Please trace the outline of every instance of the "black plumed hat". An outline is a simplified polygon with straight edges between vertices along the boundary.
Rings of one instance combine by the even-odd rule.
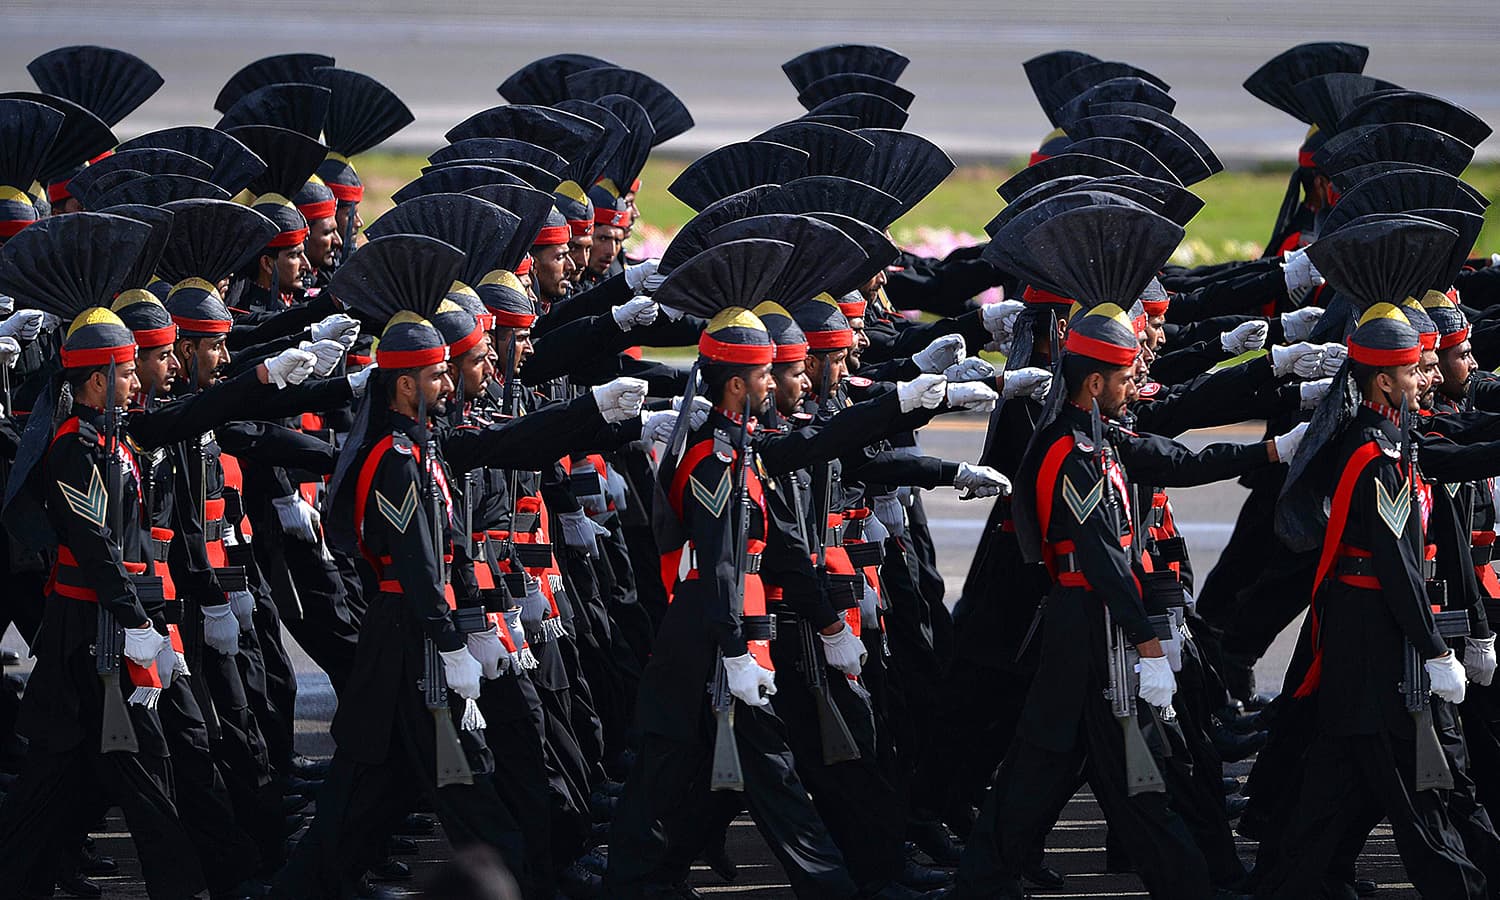
[[[224,114],[244,96],[264,86],[285,83],[308,83],[315,68],[334,66],[334,58],[325,55],[308,53],[293,53],[265,57],[248,64],[233,75],[220,91],[214,103],[214,109]]]
[[[1191,185],[1210,177],[1217,170],[1177,133],[1163,124],[1136,116],[1118,115],[1094,115],[1072,122],[1066,126],[1067,132],[1075,141],[1075,145],[1084,140],[1106,138],[1128,141],[1144,148],[1163,163],[1182,185]],[[1213,157],[1213,164],[1218,165],[1217,157]]]
[[[331,93],[327,88],[311,83],[268,84],[240,98],[225,114],[215,126],[219,130],[230,131],[242,126],[272,126],[298,132],[314,140],[321,134],[331,101]]]
[[[1344,72],[1336,72],[1310,78],[1296,84],[1292,90],[1302,108],[1326,138],[1337,131],[1338,124],[1352,109],[1359,98],[1376,91],[1397,88],[1392,83],[1364,75]]]
[[[1473,212],[1440,208],[1436,209],[1419,209],[1410,211],[1410,215],[1435,221],[1454,230],[1457,236],[1446,262],[1437,268],[1428,291],[1446,291],[1453,285],[1455,276],[1463,269],[1485,223],[1484,216]]]
[[[626,140],[629,130],[621,120],[605,107],[590,101],[571,99],[562,101],[555,107],[593,122],[603,130],[601,136],[591,144],[586,152],[570,160],[569,165],[563,176],[564,181],[570,180],[585,189],[593,184],[601,175],[606,165]]]
[[[113,153],[84,168],[69,180],[68,190],[88,208],[97,208],[91,203],[114,184],[100,188],[99,179],[114,172],[129,171],[145,176],[166,174],[183,175],[210,181],[214,168],[207,162],[177,151],[157,148],[144,148]]]
[[[1307,250],[1308,255],[1332,288],[1353,300],[1362,310],[1384,303],[1399,306],[1407,297],[1424,295],[1437,270],[1443,266],[1458,235],[1453,229],[1429,219],[1397,213],[1380,213],[1360,217],[1331,233],[1322,234]]]
[[[29,190],[64,120],[64,114],[46,105],[26,100],[0,99],[0,242],[4,242],[38,219],[38,213]]]
[[[684,169],[668,188],[669,193],[696,211],[701,210],[718,200],[748,188],[768,184],[780,185],[804,175],[809,157],[805,151],[779,144],[763,141],[747,141],[724,146],[701,157]]]
[[[807,302],[790,309],[793,320],[806,337],[809,349],[816,351],[835,351],[852,347],[854,335],[850,323],[835,298],[827,295],[821,295]]]
[[[1170,112],[1149,104],[1133,102],[1110,102],[1096,105],[1093,109],[1094,114],[1131,116],[1150,120],[1169,129],[1189,145],[1215,173],[1222,171],[1223,167],[1221,162],[1208,144],[1189,126]]]
[[[471,116],[448,131],[445,136],[451,143],[470,138],[501,137],[523,140],[545,148],[570,161],[587,153],[590,147],[603,136],[603,128],[588,120],[550,107],[526,105],[508,105],[489,108]]]
[[[1457,176],[1465,170],[1474,157],[1474,148],[1450,134],[1420,124],[1398,122],[1351,126],[1330,137],[1314,154],[1313,159],[1319,169],[1330,175],[1357,166],[1380,161],[1411,162],[1435,168]]]
[[[138,205],[121,205],[100,210],[104,214],[120,216],[145,224],[151,229],[149,237],[137,259],[135,267],[123,283],[126,290],[142,289],[155,278],[159,261],[171,233],[174,214],[166,208]]]
[[[101,195],[95,202],[100,208],[128,204],[160,206],[170,202],[193,199],[229,200],[230,196],[224,189],[215,184],[188,176],[170,175],[140,177],[114,187]]]
[[[1368,58],[1369,48],[1353,44],[1334,42],[1316,42],[1298,45],[1282,52],[1265,63],[1247,78],[1242,86],[1253,96],[1309,125],[1315,120],[1294,91],[1295,85],[1310,78],[1336,72],[1361,73]]]
[[[168,202],[164,207],[173,214],[173,226],[157,266],[159,277],[173,285],[173,295],[190,290],[211,295],[220,301],[216,284],[245,266],[277,234],[277,226],[260,213],[248,207],[227,200],[205,199],[186,199]]]
[[[602,173],[595,183],[604,185],[607,191],[617,197],[637,189],[640,175],[648,158],[655,139],[656,130],[645,107],[632,98],[622,94],[608,94],[594,101],[612,113],[627,127],[627,135],[615,152],[606,162]]]
[[[508,238],[505,249],[497,259],[497,268],[514,272],[521,266],[540,231],[554,210],[554,202],[550,194],[524,186],[501,184],[489,184],[474,187],[462,192],[494,204],[516,216],[519,220]]]
[[[727,308],[734,307],[748,310],[766,298],[781,276],[782,271],[795,251],[792,245],[784,241],[757,238],[726,242],[709,247],[683,263],[666,276],[651,295],[660,304],[692,315],[708,318]]]
[[[657,273],[661,276],[668,274],[678,265],[706,249],[711,245],[707,235],[722,225],[735,220],[770,211],[767,207],[771,197],[780,187],[773,185],[761,185],[731,195],[711,204],[682,226],[662,254]]]
[[[754,137],[752,141],[767,141],[799,149],[808,154],[806,175],[836,175],[844,177],[858,177],[875,148],[871,140],[845,129],[810,121],[797,120],[778,125]]]
[[[1138,175],[1119,175],[1095,179],[1087,187],[1094,190],[1115,191],[1122,189],[1129,192],[1126,196],[1148,195],[1161,204],[1159,208],[1150,204],[1145,204],[1183,227],[1204,207],[1204,201],[1187,189],[1173,183]]]
[[[456,280],[473,289],[488,272],[503,268],[501,260],[521,223],[519,216],[493,203],[472,195],[446,193],[421,196],[397,205],[366,228],[366,235],[372,239],[391,234],[420,234],[435,238],[458,249],[465,254],[465,260]]]
[[[1057,281],[1054,273],[1034,259],[1024,239],[1039,225],[1062,213],[1097,206],[1117,206],[1129,209],[1147,211],[1145,207],[1130,198],[1102,191],[1090,191],[1085,188],[1068,190],[1041,199],[1000,223],[981,254],[981,258],[997,267],[1020,277],[1027,283],[1051,292],[1071,298],[1070,288]]]
[[[859,245],[864,257],[846,276],[842,283],[834,282],[827,289],[827,293],[837,297],[841,297],[867,283],[879,272],[883,271],[899,257],[900,251],[882,230],[853,218],[837,213],[816,212],[807,214],[811,218],[833,225]]]
[[[36,173],[36,181],[49,186],[71,174],[86,162],[115,147],[116,139],[109,126],[85,108],[64,98],[39,92],[12,91],[0,93],[0,99],[26,100],[50,107],[63,114],[63,120]]]
[[[152,231],[131,272],[122,283],[122,288],[109,307],[132,332],[135,344],[141,348],[159,347],[174,342],[178,333],[177,326],[157,295],[146,288],[154,279],[158,260],[170,235],[173,215],[169,210],[156,207],[128,205],[114,207],[101,211],[106,214],[122,216],[147,225]]]
[[[157,71],[141,59],[127,52],[98,46],[69,46],[56,49],[35,58],[26,67],[41,91],[70,100],[87,109],[112,128],[151,97],[164,83]]]
[[[1446,175],[1450,174],[1428,166],[1402,162],[1383,161],[1365,164],[1348,169],[1331,176],[1335,186],[1343,193],[1347,193],[1355,187],[1370,179],[1398,172],[1418,173],[1432,175]],[[1452,208],[1483,214],[1490,204],[1486,197],[1466,182],[1459,181],[1458,191],[1454,196]]]
[[[422,168],[423,175],[444,169],[467,166],[498,169],[513,175],[526,184],[536,189],[548,192],[554,191],[562,181],[559,176],[543,168],[521,160],[502,158],[477,158],[473,159],[454,159],[428,165]]]
[[[1140,104],[1169,114],[1175,109],[1176,101],[1169,94],[1147,80],[1136,77],[1121,77],[1104,81],[1083,91],[1054,112],[1052,118],[1064,124],[1086,116],[1107,112],[1096,108],[1104,104],[1125,103]]]
[[[1393,122],[1408,122],[1424,125],[1455,136],[1469,145],[1476,147],[1491,135],[1493,129],[1474,113],[1443,98],[1420,92],[1404,90],[1384,90],[1369,93],[1356,99],[1353,108],[1337,123],[1340,130],[1359,125]]]
[[[308,223],[293,201],[326,156],[327,148],[315,139],[293,130],[262,125],[250,125],[229,129],[230,133],[258,155],[266,163],[267,169],[250,183],[249,189],[255,196],[251,206],[278,225],[279,233],[271,242],[272,247],[294,246],[306,238]]]
[[[820,294],[841,285],[859,268],[866,258],[859,244],[834,225],[804,215],[772,214],[741,219],[725,224],[709,234],[708,238],[714,245],[750,238],[761,238],[782,241],[793,244],[793,251],[775,282],[760,299],[775,301],[790,310]]]
[[[567,76],[587,69],[603,67],[615,67],[613,63],[586,54],[564,53],[540,58],[524,65],[513,73],[497,88],[497,92],[510,103],[549,106],[570,97],[566,83]]]
[[[392,194],[392,200],[399,204],[415,197],[436,193],[461,193],[482,185],[498,184],[530,188],[524,179],[497,167],[474,165],[457,165],[434,169],[405,185]]]
[[[828,99],[808,112],[809,116],[832,115],[846,115],[855,117],[859,128],[880,128],[901,129],[908,119],[908,111],[886,98],[871,93],[850,93]]]
[[[1070,70],[1048,85],[1043,105],[1045,109],[1056,110],[1062,107],[1075,97],[1094,86],[1113,79],[1125,77],[1139,78],[1155,85],[1166,93],[1171,87],[1164,81],[1150,72],[1126,63],[1115,61],[1100,61],[1086,64]]]
[[[312,82],[331,90],[330,104],[323,125],[323,134],[329,153],[316,173],[340,202],[357,203],[363,198],[363,185],[352,163],[352,158],[379,145],[414,121],[414,115],[395,93],[376,79],[361,73],[329,66],[316,68],[311,75]]]
[[[1009,221],[1038,203],[1051,197],[1099,180],[1087,175],[1066,175],[1034,185],[1006,204],[984,227],[985,233],[992,237]]]
[[[874,94],[892,102],[903,109],[908,109],[915,98],[913,93],[889,80],[877,76],[854,72],[843,72],[825,76],[812,83],[798,94],[797,100],[806,110],[813,110],[826,101],[846,94],[857,93]]]
[[[448,344],[431,322],[463,265],[463,252],[445,243],[425,235],[394,234],[370,241],[337,270],[328,288],[334,297],[369,320],[384,323],[375,352],[377,365],[388,370],[419,368],[448,359]]]
[[[1008,202],[1013,202],[1023,194],[1038,185],[1067,176],[1081,175],[1093,177],[1140,174],[1129,166],[1110,159],[1076,152],[1069,152],[1050,157],[1020,170],[997,188],[997,193]]]
[[[265,163],[252,151],[230,135],[218,129],[193,125],[173,127],[144,134],[120,144],[117,153],[138,149],[157,148],[177,151],[205,161],[213,167],[213,175],[206,179],[223,188],[233,196],[248,187],[252,180],[265,171]]]
[[[819,212],[831,212],[846,215],[883,230],[889,227],[902,213],[901,201],[879,189],[855,180],[833,176],[808,176],[787,182],[766,197],[763,211],[808,214]]]
[[[1108,302],[1128,310],[1183,239],[1183,229],[1171,220],[1133,204],[1125,205],[1096,205],[1059,212],[1037,225],[1022,238],[1028,253],[1064,293],[1088,309]]]
[[[1105,158],[1121,164],[1133,172],[1166,181],[1181,183],[1174,171],[1145,147],[1128,139],[1109,137],[1090,137],[1074,141],[1069,147],[1067,155],[1076,153]]]
[[[860,44],[839,44],[825,46],[807,51],[782,64],[781,68],[797,91],[801,92],[820,79],[834,74],[853,73],[875,76],[891,82],[897,82],[909,63],[908,58],[892,49],[876,45]]]
[[[1096,56],[1079,51],[1065,49],[1045,53],[1027,60],[1022,65],[1034,95],[1053,126],[1060,125],[1056,115],[1057,105],[1049,103],[1051,86],[1071,71],[1100,61]]]
[[[849,176],[886,192],[900,200],[903,214],[908,212],[937,187],[954,171],[955,165],[945,152],[934,143],[918,134],[888,129],[862,129],[854,133],[873,143],[874,149],[862,170]]]
[[[1430,170],[1397,169],[1362,181],[1343,194],[1320,226],[1320,239],[1338,230],[1346,223],[1368,214],[1399,213],[1422,208],[1458,208],[1461,180],[1449,174]]]
[[[682,134],[693,127],[694,122],[686,107],[672,91],[651,77],[634,70],[611,66],[603,66],[575,72],[567,76],[566,83],[570,98],[594,101],[611,94],[619,94],[632,98],[646,110],[655,131],[653,147]]]
[[[428,157],[429,163],[436,165],[461,160],[473,162],[490,159],[498,160],[505,159],[522,161],[543,169],[561,178],[568,165],[567,161],[552,151],[526,141],[512,138],[470,138],[453,143],[440,148]]]

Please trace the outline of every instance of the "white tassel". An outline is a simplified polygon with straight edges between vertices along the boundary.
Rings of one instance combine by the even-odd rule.
[[[553,617],[543,620],[543,629],[549,637],[554,639],[563,637],[566,633],[560,617]]]
[[[474,699],[466,699],[463,713],[461,719],[461,726],[464,731],[480,731],[486,727],[486,723]]]
[[[173,670],[174,677],[186,676],[191,674],[189,670],[186,655],[182,652],[175,652],[176,660]]]
[[[531,670],[537,668],[539,663],[529,646],[521,648],[518,654],[521,662],[522,668],[526,670]]]
[[[153,687],[136,687],[127,702],[132,705],[142,706],[148,709],[156,709],[161,689]]]

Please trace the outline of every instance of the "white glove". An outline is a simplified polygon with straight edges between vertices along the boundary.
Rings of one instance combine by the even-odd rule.
[[[1171,668],[1169,660],[1165,656],[1152,658],[1141,657],[1138,665],[1139,679],[1138,695],[1152,707],[1159,709],[1169,706],[1176,691],[1176,680]]]
[[[161,681],[163,690],[169,687],[175,674],[178,660],[176,652],[172,647],[169,639],[163,639],[162,649],[158,652],[155,658],[158,676]]]
[[[1315,408],[1327,394],[1331,388],[1332,378],[1324,378],[1317,380],[1304,382],[1299,385],[1300,405],[1301,410],[1309,410]]]
[[[274,498],[272,502],[285,535],[306,543],[317,543],[320,538],[320,514],[299,494],[293,494],[289,496]]]
[[[979,357],[968,357],[955,363],[944,370],[943,374],[945,379],[952,383],[986,380],[994,376],[996,371],[993,365]]]
[[[1347,357],[1348,349],[1346,345],[1338,343],[1323,344],[1322,376],[1329,378],[1335,377]]]
[[[706,397],[694,396],[691,400],[689,412],[689,429],[694,430],[701,428],[706,421],[713,407]],[[672,405],[674,410],[680,410],[681,397],[673,398]]]
[[[611,308],[611,315],[622,332],[627,332],[636,326],[646,326],[655,321],[659,311],[657,304],[648,297],[638,297]]]
[[[42,312],[40,331],[52,331],[62,324],[61,319],[52,313]]]
[[[35,339],[40,331],[43,323],[45,314],[39,310],[31,309],[23,309],[16,312],[0,323],[0,336],[16,338],[20,341],[30,341]]]
[[[865,646],[846,624],[841,623],[840,629],[832,635],[819,634],[822,643],[827,664],[848,675],[859,676],[867,655]]]
[[[1325,312],[1322,307],[1307,307],[1291,312],[1281,314],[1280,318],[1284,335],[1286,340],[1294,343],[1306,340]]]
[[[947,387],[947,401],[950,408],[983,411],[993,410],[1000,396],[995,390],[982,382],[949,383]]]
[[[1264,320],[1254,320],[1240,324],[1230,331],[1220,335],[1220,343],[1224,351],[1232,356],[1237,356],[1248,351],[1261,349],[1265,344],[1268,333],[1269,323]]]
[[[336,313],[325,318],[311,326],[310,333],[313,341],[335,340],[345,349],[352,346],[360,332],[360,324],[355,318],[342,313]]]
[[[770,696],[776,693],[773,673],[762,668],[750,653],[735,657],[725,657],[723,660],[730,692],[736,698],[750,706],[761,707],[768,705]]]
[[[1294,376],[1303,379],[1322,377],[1323,361],[1323,346],[1301,342],[1289,346],[1273,345],[1270,354],[1274,374],[1278,377]]]
[[[1289,464],[1293,460],[1308,429],[1310,423],[1303,422],[1297,425],[1287,432],[1274,437],[1273,441],[1279,461]]]
[[[372,364],[356,372],[348,375],[347,379],[355,400],[363,396],[367,383],[377,369],[376,365]]]
[[[1324,278],[1318,271],[1304,249],[1290,250],[1283,258],[1283,276],[1289,294],[1301,294],[1324,283]]]
[[[1430,680],[1431,692],[1447,702],[1454,703],[1462,703],[1466,692],[1466,680],[1465,667],[1451,650],[1442,657],[1426,660],[1424,665]]]
[[[593,396],[606,423],[614,424],[639,416],[648,387],[647,382],[638,378],[622,377],[591,389]]]
[[[283,390],[286,386],[300,384],[313,373],[317,363],[317,357],[314,353],[298,348],[289,348],[263,362],[266,367],[270,381]]]
[[[161,651],[164,644],[170,648],[167,638],[156,631],[152,624],[148,623],[140,628],[124,628],[125,637],[124,654],[131,662],[143,667],[149,667]]]
[[[594,522],[581,510],[557,513],[557,517],[562,527],[564,539],[567,546],[586,552],[592,558],[599,558],[599,549],[597,533],[594,528]]]
[[[299,348],[312,354],[315,358],[314,373],[320,377],[325,377],[329,375],[343,358],[345,347],[338,339],[326,339],[313,342],[300,342]]]
[[[881,544],[891,535],[878,515],[871,515],[864,520],[863,533],[866,542]]]
[[[669,441],[678,419],[678,413],[674,410],[643,412],[642,439],[647,444],[655,442],[665,443]]]
[[[533,669],[537,667],[538,663],[528,646],[527,635],[522,619],[522,610],[519,606],[503,613],[508,630],[516,647],[516,660],[521,669]]]
[[[997,303],[986,304],[981,307],[982,326],[989,332],[996,342],[1008,345],[1013,334],[1014,320],[1025,307],[1023,301],[1005,300]]]
[[[248,591],[232,591],[227,593],[228,604],[238,624],[241,633],[249,633],[253,631],[253,613],[255,605],[253,594]]]
[[[625,267],[623,275],[626,283],[632,292],[640,290],[641,286],[645,280],[656,273],[660,263],[660,259],[649,259],[639,264]]]
[[[204,642],[215,651],[224,655],[233,655],[239,652],[239,627],[238,622],[228,602],[210,606],[206,605],[202,607],[204,618]]]
[[[467,651],[480,665],[483,677],[490,680],[498,679],[502,671],[502,660],[508,660],[508,654],[495,628],[491,627],[485,631],[467,634],[465,638]]]
[[[960,462],[958,472],[955,476],[953,484],[955,488],[966,491],[959,499],[965,500],[1003,495],[1008,496],[1011,492],[1011,484],[1005,476],[989,466],[973,466],[966,462]]]
[[[451,651],[441,652],[444,668],[444,674],[448,689],[467,700],[477,699],[480,694],[480,680],[483,673],[481,665],[466,647]]]
[[[950,366],[956,363],[966,355],[966,347],[964,337],[958,334],[949,334],[937,338],[926,347],[912,356],[912,361],[924,373],[942,373]]]
[[[5,336],[0,338],[0,366],[9,369],[14,368],[21,352],[20,343],[13,337]]]
[[[1497,665],[1495,635],[1485,638],[1465,637],[1465,667],[1468,679],[1482,686],[1487,686],[1491,684]]]
[[[1048,369],[1037,367],[1027,367],[1006,372],[1004,376],[1003,394],[1006,400],[1025,395],[1038,402],[1043,401],[1050,390],[1052,375]]]
[[[897,383],[897,393],[902,413],[908,413],[919,407],[934,409],[942,403],[946,394],[945,390],[947,383],[941,374],[932,373],[920,375],[910,381]]]

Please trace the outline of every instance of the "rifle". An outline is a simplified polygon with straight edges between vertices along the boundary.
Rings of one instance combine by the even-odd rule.
[[[1404,675],[1400,685],[1405,708],[1413,716],[1415,731],[1415,786],[1418,791],[1433,789],[1451,790],[1454,786],[1453,777],[1440,743],[1433,719],[1431,700],[1431,685],[1421,652],[1408,639],[1404,647]],[[1415,495],[1414,474],[1416,465],[1415,448],[1410,439],[1411,419],[1405,394],[1400,399],[1400,457],[1406,468],[1405,475],[1409,495]],[[1467,614],[1463,611],[1437,612],[1434,617],[1440,635],[1444,638],[1468,634]],[[1421,560],[1424,554],[1417,552],[1417,558]]]
[[[734,698],[729,689],[722,648],[716,651],[715,675],[709,687],[716,728],[711,773],[711,791],[744,791],[744,780],[734,727]],[[747,394],[744,412],[745,417],[738,437],[736,458],[733,470],[733,500],[736,512],[736,527],[733,533],[735,570],[737,579],[735,594],[742,611],[748,561],[746,541],[749,527],[749,511],[746,485],[749,462],[748,426],[750,414],[750,402]],[[680,415],[688,415],[685,409]]]
[[[826,664],[814,637],[811,623],[803,621],[800,626],[802,664],[814,699],[821,737],[823,760],[826,765],[859,759],[861,754],[846,722],[832,699],[827,679]],[[833,497],[833,464],[831,460],[823,464],[821,504],[813,509],[815,520],[813,549],[815,570],[825,595],[832,595],[827,563],[828,521]],[[829,401],[828,363],[825,359],[820,375],[823,402]]]
[[[451,716],[442,661],[439,649],[431,637],[424,637],[424,666],[422,685],[426,707],[434,717],[436,758],[436,782],[439,787],[455,784],[473,784],[473,776]],[[446,583],[446,565],[443,560],[443,525],[445,518],[437,492],[432,468],[435,464],[436,446],[431,424],[428,420],[425,393],[419,385],[418,410],[418,425],[427,429],[427,438],[422,449],[422,474],[423,500],[427,504],[433,531],[432,546],[428,548],[440,569],[440,584]]]
[[[1139,676],[1136,669],[1139,659],[1138,651],[1114,622],[1106,604],[1103,611],[1108,649],[1108,685],[1104,693],[1123,732],[1128,796],[1165,791],[1164,781],[1137,722],[1137,695],[1139,688]],[[1102,479],[1109,480],[1109,454],[1104,444],[1101,414],[1096,400],[1093,404],[1091,416],[1092,436],[1096,457]],[[1105,483],[1103,491],[1116,536],[1119,528],[1119,511],[1113,485]]]
[[[97,627],[95,648],[96,670],[103,687],[103,704],[100,752],[139,752],[139,744],[121,691],[120,672],[125,639],[123,627],[117,622],[102,599],[97,605]],[[123,544],[123,475],[118,458],[120,421],[116,388],[116,364],[112,359],[108,366],[105,422],[106,480],[111,538]]]

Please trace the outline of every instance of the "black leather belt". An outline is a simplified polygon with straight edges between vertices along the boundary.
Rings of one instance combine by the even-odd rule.
[[[761,616],[742,616],[741,621],[741,632],[745,640],[774,640],[777,636],[777,617],[774,613]]]
[[[1335,575],[1374,577],[1378,577],[1372,557],[1364,557],[1340,556],[1335,563]],[[1436,561],[1423,559],[1421,563],[1421,569],[1423,580],[1435,578],[1436,573]]]

